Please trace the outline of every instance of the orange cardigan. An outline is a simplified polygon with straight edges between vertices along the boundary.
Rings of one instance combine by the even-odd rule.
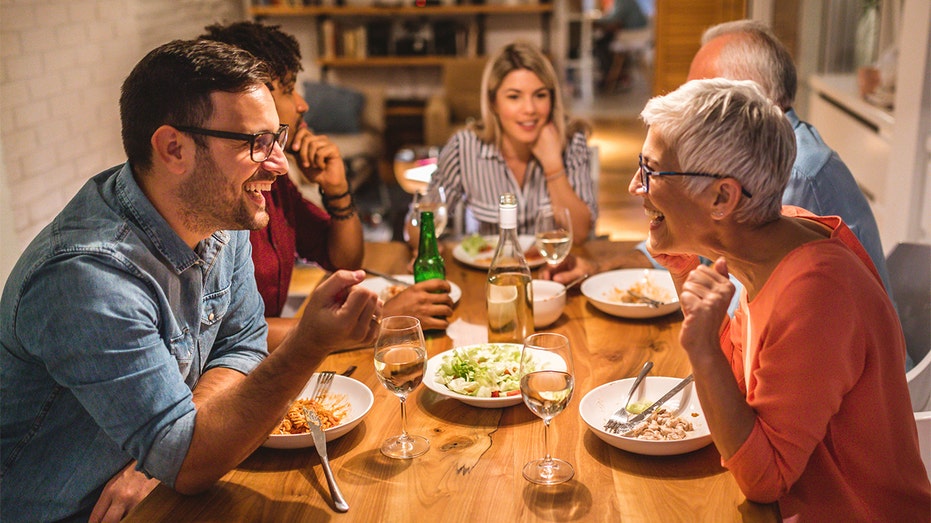
[[[722,464],[732,472],[748,499],[761,502],[778,501],[783,518],[807,521],[931,521],[931,487],[920,458],[915,421],[911,409],[904,371],[905,343],[897,315],[866,252],[839,217],[817,217],[801,209],[785,207],[783,214],[815,220],[834,230],[830,238],[808,243],[787,254],[746,310],[739,308],[733,320],[726,320],[720,341],[737,381],[757,415],[756,426],[736,454]],[[751,317],[755,350],[749,366],[749,387],[745,382],[744,356],[746,315]]]

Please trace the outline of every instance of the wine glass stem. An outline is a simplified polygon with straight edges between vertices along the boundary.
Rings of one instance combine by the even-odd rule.
[[[550,419],[544,419],[544,445],[545,453],[544,462],[547,463],[551,462],[552,460],[549,448],[549,431]]]
[[[408,439],[408,434],[406,430],[407,421],[406,406],[406,397],[400,397],[401,428],[401,439]]]

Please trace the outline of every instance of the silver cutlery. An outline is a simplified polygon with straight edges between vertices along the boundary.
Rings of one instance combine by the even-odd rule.
[[[317,374],[317,378],[311,397],[315,401],[320,402],[325,398],[332,384],[335,374],[333,371],[322,371]]]
[[[655,410],[678,393],[695,379],[691,373],[658,400],[632,419],[625,421],[619,417],[620,411],[611,416],[604,426],[605,431],[617,434],[623,434],[628,432],[638,425]]]
[[[348,511],[349,507],[342,494],[337,484],[328,459],[325,434],[321,428],[319,419],[313,409],[303,408],[305,416],[309,422],[308,424],[313,438],[316,449],[321,461],[335,510],[339,512],[344,512]]]
[[[401,280],[391,275],[369,269],[363,269],[366,273],[372,276],[380,277],[393,284],[405,287],[411,286],[411,283]]]
[[[645,304],[652,308],[657,308],[662,305],[665,305],[665,302],[653,299],[643,295],[627,289],[627,294]]]
[[[633,396],[641,383],[653,366],[653,361],[646,361],[637,376],[628,394],[624,407],[613,415],[612,419],[619,416],[622,411],[626,416],[626,420],[630,420],[630,411],[628,409],[630,402]]]
[[[345,370],[341,373],[342,376],[347,377],[351,376],[355,371],[358,367],[354,365],[351,365]]]

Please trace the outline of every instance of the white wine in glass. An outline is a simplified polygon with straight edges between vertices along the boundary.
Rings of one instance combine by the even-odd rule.
[[[564,460],[554,458],[550,455],[548,432],[551,419],[564,410],[571,400],[574,388],[574,375],[569,340],[561,334],[544,332],[530,335],[525,340],[521,355],[520,386],[523,401],[532,412],[543,419],[545,457],[527,462],[522,471],[524,478],[534,483],[548,485],[563,483],[574,476],[573,466]]]
[[[406,396],[421,383],[426,365],[426,352],[424,339],[419,319],[406,316],[393,316],[382,318],[380,331],[375,346],[374,363],[376,374],[385,388],[399,397],[401,406],[401,434],[386,439],[381,446],[381,452],[390,458],[408,459],[423,455],[429,448],[429,441],[422,437],[408,434],[406,428]]]
[[[554,267],[560,264],[568,255],[572,246],[572,227],[570,214],[568,208],[550,208],[539,213],[535,220],[535,241],[536,245],[547,264]]]

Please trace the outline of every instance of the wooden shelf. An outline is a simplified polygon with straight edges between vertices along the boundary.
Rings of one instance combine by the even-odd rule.
[[[253,6],[249,9],[254,17],[269,16],[422,16],[432,16],[479,15],[536,14],[549,13],[553,11],[553,3],[509,6],[505,5],[472,5],[450,6],[427,6],[423,7],[403,6],[339,7],[335,6],[319,7],[299,7],[282,5],[270,6]]]
[[[318,64],[325,67],[348,68],[371,67],[426,67],[441,66],[450,61],[463,58],[459,56],[449,55],[438,56],[438,55],[431,56],[380,56],[360,58],[334,57],[336,58],[322,58],[318,60]]]

